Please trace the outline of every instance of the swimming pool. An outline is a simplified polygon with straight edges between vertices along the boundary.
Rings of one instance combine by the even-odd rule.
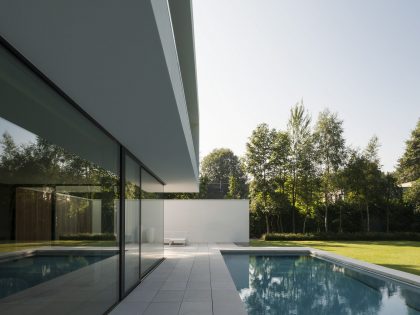
[[[234,281],[240,296],[250,315],[271,314],[297,314],[302,315],[311,314],[360,314],[383,315],[420,315],[420,289],[414,286],[402,283],[369,273],[346,267],[342,265],[307,255],[224,254],[224,259]]]
[[[10,295],[34,286],[41,283],[84,267],[100,261],[114,255],[114,253],[102,253],[100,254],[91,254],[83,255],[79,254],[59,255],[33,255],[28,257],[12,259],[0,263],[0,299]]]

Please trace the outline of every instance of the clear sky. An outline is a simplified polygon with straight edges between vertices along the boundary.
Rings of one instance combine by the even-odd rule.
[[[261,0],[193,0],[196,54],[200,115],[200,154],[201,158],[217,147],[231,148],[237,155],[243,155],[248,137],[257,124],[264,122],[277,129],[286,130],[290,107],[303,98],[304,103],[315,121],[320,111],[327,107],[343,120],[347,145],[363,148],[371,136],[377,135],[381,144],[380,156],[384,171],[392,171],[404,149],[404,143],[420,116],[420,1],[416,0]]]

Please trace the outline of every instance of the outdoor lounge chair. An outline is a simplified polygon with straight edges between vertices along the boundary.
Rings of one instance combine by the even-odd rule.
[[[171,231],[165,233],[164,242],[164,244],[171,245],[184,245],[184,247],[187,243],[187,239],[186,234],[188,234],[184,231]]]

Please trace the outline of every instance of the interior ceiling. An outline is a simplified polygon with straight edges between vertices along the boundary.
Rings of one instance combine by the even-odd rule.
[[[196,160],[192,160],[191,156],[196,156],[188,145],[189,137],[185,135],[176,101],[151,4],[147,1],[134,0],[122,2],[112,0],[94,1],[77,0],[69,1],[45,0],[36,1],[14,0],[0,1],[0,35],[5,39],[71,98],[83,109],[125,146],[162,180],[166,183],[165,192],[198,192],[198,169]]]

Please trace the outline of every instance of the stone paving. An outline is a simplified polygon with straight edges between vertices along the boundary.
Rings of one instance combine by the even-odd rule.
[[[247,314],[228,270],[219,249],[226,247],[235,247],[235,244],[193,244],[185,247],[165,247],[165,254],[166,259],[109,314],[116,315],[138,315],[142,314],[151,315],[227,315],[243,315]]]

